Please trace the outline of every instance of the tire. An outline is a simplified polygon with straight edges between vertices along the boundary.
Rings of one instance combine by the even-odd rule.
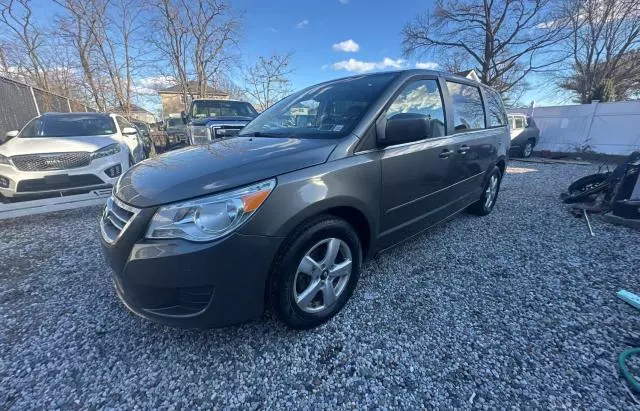
[[[483,187],[482,194],[479,200],[470,206],[467,210],[471,214],[479,216],[485,216],[491,213],[497,201],[502,177],[499,167],[494,166],[490,173],[484,186]],[[491,197],[491,201],[489,201],[490,195]]]
[[[327,215],[313,219],[294,230],[287,238],[276,258],[270,274],[269,289],[269,298],[271,307],[281,321],[291,328],[298,329],[307,329],[317,327],[330,319],[342,309],[353,293],[359,278],[362,250],[360,239],[352,226],[342,219]],[[323,262],[329,255],[329,246],[336,251],[333,261]],[[346,264],[349,259],[351,264]]]
[[[521,150],[520,154],[522,158],[529,158],[531,155],[533,151],[534,143],[532,140],[527,140]]]
[[[579,202],[583,202],[587,200],[592,196],[608,188],[610,184],[609,180],[610,174],[608,173],[601,173],[599,174],[593,174],[581,178],[572,183],[569,187],[567,193],[563,193],[561,197],[564,203],[570,204]]]

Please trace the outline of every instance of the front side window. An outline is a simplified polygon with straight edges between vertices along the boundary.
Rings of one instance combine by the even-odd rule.
[[[26,125],[20,134],[20,138],[55,137],[76,137],[85,136],[108,135],[116,133],[115,125],[111,117],[105,116],[86,115],[60,116],[41,116],[34,119]]]
[[[351,132],[369,108],[378,98],[392,80],[396,78],[397,73],[381,73],[379,74],[358,76],[331,81],[307,88],[291,95],[278,102],[266,110],[244,128],[241,135],[251,135],[269,137],[281,137],[294,135],[300,138],[339,138]]]
[[[454,82],[447,81],[447,87],[453,104],[454,124],[454,128],[456,132],[460,132],[485,128],[485,123],[484,110],[479,88],[477,87]]]
[[[430,133],[428,137],[440,137],[446,134],[445,118],[442,98],[437,80],[419,80],[411,83],[402,90],[389,107],[386,113],[387,120],[392,119],[399,119],[408,117],[423,116],[429,123]]]
[[[196,100],[193,103],[190,115],[195,118],[217,117],[224,116],[256,117],[257,113],[253,107],[248,103],[235,101],[213,100]]]
[[[515,127],[516,129],[520,129],[524,128],[524,118],[522,117],[515,117]]]
[[[493,90],[485,89],[486,91],[485,95],[487,96],[487,105],[489,117],[489,127],[496,127],[503,126],[507,124],[507,118],[503,103],[501,98],[499,94]]]

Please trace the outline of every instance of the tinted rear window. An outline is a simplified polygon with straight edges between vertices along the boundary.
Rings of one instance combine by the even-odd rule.
[[[487,97],[487,103],[489,122],[489,127],[494,127],[503,126],[507,124],[507,116],[500,95],[492,90],[485,89],[485,94]]]
[[[105,116],[44,116],[32,120],[22,131],[20,135],[21,138],[52,137],[63,137],[86,136],[116,134],[115,124],[111,117]]]

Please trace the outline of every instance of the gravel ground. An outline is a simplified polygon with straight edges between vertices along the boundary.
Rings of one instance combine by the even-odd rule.
[[[590,238],[584,221],[570,217],[557,197],[573,179],[591,172],[591,167],[513,162],[494,212],[485,218],[462,215],[368,262],[355,294],[342,313],[321,328],[300,333],[286,329],[270,316],[246,325],[210,331],[174,329],[149,323],[127,312],[116,297],[99,250],[97,221],[100,209],[92,208],[0,222],[0,409],[175,408],[309,409],[378,407],[402,409],[431,408],[507,409],[519,408],[627,409],[637,406],[615,368],[617,354],[626,348],[625,339],[640,337],[640,313],[614,297],[620,287],[640,292],[640,233],[594,220],[595,238]]]

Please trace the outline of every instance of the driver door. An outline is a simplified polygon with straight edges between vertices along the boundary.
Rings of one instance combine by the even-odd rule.
[[[446,135],[444,104],[438,80],[434,77],[415,80],[410,80],[392,101],[379,121],[384,123],[395,116],[402,115],[422,115],[428,118],[430,131],[428,136],[417,136],[414,140],[407,143],[388,146],[381,149],[381,180],[382,184],[380,242],[383,248],[393,244],[434,224],[445,216],[450,205],[455,199],[450,188],[456,175],[454,158],[455,148],[450,138]],[[379,134],[384,133],[386,125],[378,128]]]

